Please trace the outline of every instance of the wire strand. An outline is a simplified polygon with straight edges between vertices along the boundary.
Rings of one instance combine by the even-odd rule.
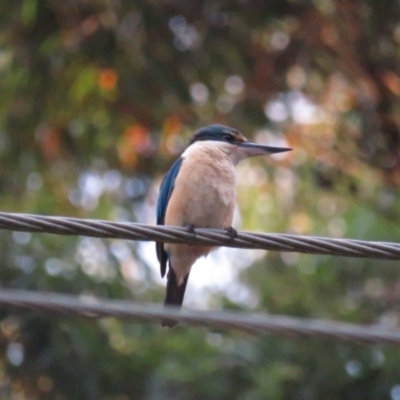
[[[156,321],[163,319],[169,319],[184,323],[223,329],[229,329],[258,334],[272,333],[293,336],[309,336],[370,343],[400,344],[400,332],[381,325],[366,326],[346,323],[261,314],[254,314],[224,311],[198,311],[135,303],[127,301],[114,301],[89,297],[79,297],[48,293],[4,289],[0,289],[0,305],[21,309],[41,310],[52,313],[84,316],[93,318],[112,317],[130,320],[137,319]],[[366,241],[347,239],[334,239],[319,237],[243,232],[239,232],[233,239],[229,231],[214,229],[196,229],[192,232],[184,228],[165,226],[153,226],[133,223],[33,215],[0,212],[0,229],[28,232],[50,233],[61,235],[82,235],[91,237],[181,243],[284,251],[396,260],[400,259],[400,245],[396,243]]]
[[[232,238],[231,233],[226,230],[197,228],[190,231],[186,228],[167,226],[157,226],[124,222],[113,222],[101,220],[81,219],[65,217],[56,217],[0,212],[0,229],[28,232],[34,232],[49,233],[61,235],[81,235],[100,238],[112,238],[134,240],[192,244],[230,247],[316,254],[379,259],[400,260],[400,244],[387,242],[366,241],[351,239],[338,239],[319,237],[284,234],[258,233],[239,231],[236,236]]]
[[[58,294],[6,289],[0,289],[0,305],[21,309],[41,310],[51,313],[94,318],[111,317],[127,320],[138,320],[159,321],[166,318],[191,325],[197,325],[226,330],[235,330],[259,335],[274,334],[301,337],[312,337],[327,338],[346,341],[356,341],[362,343],[375,343],[400,344],[400,330],[389,329],[381,325],[361,325],[331,321],[308,319],[274,315],[227,311],[197,311],[186,309],[181,310],[171,307],[164,307],[121,300],[109,300],[86,296],[82,297]]]

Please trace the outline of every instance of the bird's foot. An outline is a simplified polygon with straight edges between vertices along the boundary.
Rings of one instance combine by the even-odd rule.
[[[232,227],[228,227],[223,230],[226,230],[229,236],[231,241],[236,238],[238,233],[236,229]]]
[[[195,226],[193,225],[187,225],[186,228],[189,232],[190,233],[195,237],[196,237],[195,228]]]

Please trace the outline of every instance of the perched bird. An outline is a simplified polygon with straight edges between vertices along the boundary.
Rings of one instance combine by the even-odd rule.
[[[234,212],[236,195],[236,174],[235,167],[239,161],[249,157],[284,152],[292,149],[267,146],[251,142],[235,129],[221,125],[210,125],[200,129],[194,134],[182,155],[173,165],[162,181],[157,207],[157,224],[192,228],[214,228],[227,229],[234,234],[234,230],[231,226]],[[157,258],[160,264],[161,276],[165,276],[168,262],[167,288],[164,305],[182,306],[183,299],[191,268],[197,259],[203,256],[207,256],[216,247],[181,244],[156,243]],[[174,326],[177,322],[169,320],[163,320],[162,326]]]

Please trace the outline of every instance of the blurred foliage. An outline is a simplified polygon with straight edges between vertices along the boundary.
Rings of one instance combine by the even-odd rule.
[[[238,0],[162,1],[94,0],[4,0],[0,21],[0,195],[2,210],[155,223],[154,208],[160,178],[179,154],[193,129],[216,121],[233,126],[252,138],[274,144],[288,142],[295,150],[282,158],[251,160],[240,165],[238,202],[243,229],[392,241],[400,241],[400,133],[400,11],[399,2],[367,0]],[[0,394],[2,399],[218,399],[400,399],[399,352],[395,347],[368,346],[319,340],[250,336],[183,326],[167,331],[154,324],[124,323],[111,319],[92,321],[1,309],[0,317]],[[204,303],[211,307],[249,310],[399,327],[400,287],[398,268],[395,262],[269,252],[240,267],[240,284],[248,290],[248,300],[223,293],[204,294]],[[1,286],[145,301],[162,302],[164,290],[157,281],[146,247],[123,241],[3,232],[1,236],[0,282]]]

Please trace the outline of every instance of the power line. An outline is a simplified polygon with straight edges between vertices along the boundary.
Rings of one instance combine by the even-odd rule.
[[[231,233],[225,230],[196,228],[192,232],[185,228],[166,226],[157,226],[134,223],[71,218],[67,217],[54,217],[0,212],[0,229],[30,232],[37,232],[64,235],[81,235],[102,238],[113,238],[133,240],[181,243],[267,250],[316,254],[396,260],[400,260],[400,244],[388,242],[365,241],[352,239],[336,239],[320,237],[265,233],[253,233],[240,230],[233,239]]]
[[[198,311],[135,303],[127,301],[114,301],[89,297],[80,297],[55,294],[4,289],[0,289],[0,305],[16,308],[39,310],[60,314],[78,315],[95,318],[110,317],[125,319],[143,319],[153,321],[164,319],[171,319],[182,323],[212,327],[220,329],[229,329],[259,334],[269,333],[304,336],[322,337],[361,342],[400,344],[400,332],[379,325],[365,326],[346,323],[261,314],[255,314],[226,311]],[[113,238],[133,240],[182,243],[309,253],[396,260],[400,259],[400,244],[393,243],[290,235],[240,232],[233,239],[227,230],[207,229],[197,229],[193,232],[183,228],[164,226],[154,226],[132,223],[82,219],[63,217],[54,217],[0,212],[0,229],[30,232],[52,233],[62,235],[82,235],[101,238]]]
[[[21,309],[40,310],[56,314],[65,314],[73,316],[82,316],[91,318],[112,317],[127,320],[140,320],[159,321],[166,318],[191,325],[196,325],[241,331],[261,335],[269,333],[274,334],[293,336],[307,336],[365,343],[375,343],[400,344],[400,330],[388,330],[387,327],[378,325],[359,325],[339,322],[297,318],[293,317],[228,311],[197,311],[186,309],[181,310],[172,308],[120,300],[109,300],[90,297],[81,297],[57,294],[5,289],[0,289],[0,305]]]

